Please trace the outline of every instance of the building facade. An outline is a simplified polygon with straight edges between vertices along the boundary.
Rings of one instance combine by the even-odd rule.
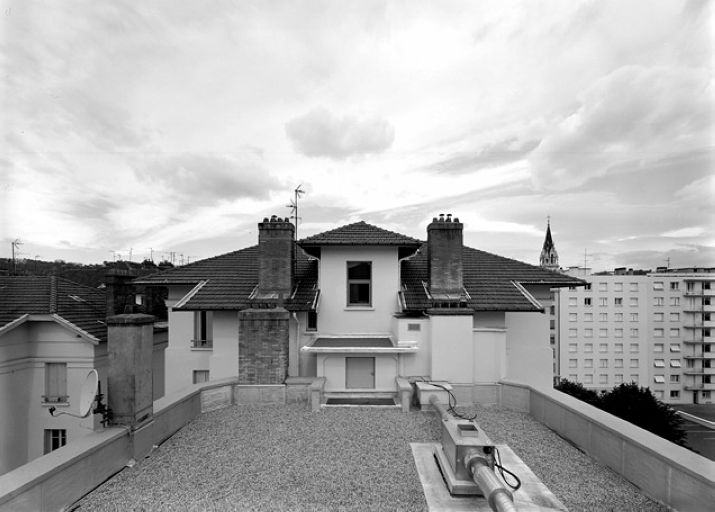
[[[656,272],[619,269],[613,272],[580,276],[589,283],[584,287],[563,288],[555,291],[555,314],[558,324],[558,362],[555,367],[555,377],[581,382],[586,387],[598,390],[609,389],[624,382],[634,382],[650,389],[658,399],[672,404],[712,403],[715,348],[712,334],[714,309],[713,305],[715,268],[691,268],[687,269],[660,269]],[[579,269],[570,269],[570,273],[584,272]]]
[[[325,378],[325,393],[395,393],[397,377],[449,381],[462,401],[496,401],[497,382],[510,376],[539,387],[551,385],[551,353],[548,346],[548,317],[544,313],[552,287],[580,285],[579,279],[463,246],[462,235],[463,225],[455,218],[441,216],[428,225],[426,242],[359,221],[294,242],[294,226],[286,219],[274,217],[259,223],[258,245],[136,280],[139,285],[168,287],[169,327],[166,382],[167,393],[198,382],[238,376],[240,385],[280,385],[292,378]]]

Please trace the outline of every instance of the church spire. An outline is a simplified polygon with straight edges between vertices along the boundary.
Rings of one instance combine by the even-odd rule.
[[[547,217],[547,227],[546,234],[540,257],[540,266],[552,270],[558,271],[559,269],[558,255],[552,238],[550,227],[550,217]]]

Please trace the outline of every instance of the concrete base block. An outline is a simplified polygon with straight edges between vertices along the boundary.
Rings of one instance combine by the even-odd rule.
[[[286,403],[293,404],[309,405],[310,401],[310,386],[315,378],[312,377],[290,377],[286,379]]]
[[[286,401],[285,385],[235,385],[234,390],[235,404],[257,404],[261,403],[268,404],[284,404]]]
[[[134,460],[139,460],[143,458],[151,452],[154,445],[154,421],[150,421],[132,432],[133,456]]]

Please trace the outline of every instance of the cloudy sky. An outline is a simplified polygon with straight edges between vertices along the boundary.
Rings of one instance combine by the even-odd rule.
[[[0,127],[0,256],[8,257],[12,240],[21,239],[22,256],[93,263],[120,257],[141,260],[153,249],[155,261],[172,252],[191,261],[256,244],[258,221],[273,213],[286,217],[293,189],[302,183],[300,237],[360,220],[423,239],[432,216],[453,212],[464,224],[466,245],[537,264],[548,215],[562,266],[586,264],[599,271],[620,266],[715,266],[715,136],[712,61],[713,4],[705,1],[394,1],[311,1],[123,2],[2,0],[0,35]]]

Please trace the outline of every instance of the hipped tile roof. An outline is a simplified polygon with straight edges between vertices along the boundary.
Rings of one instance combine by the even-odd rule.
[[[299,240],[298,244],[305,247],[314,246],[338,245],[363,246],[375,245],[384,246],[396,246],[419,247],[423,242],[414,238],[394,232],[361,221],[344,226]]]
[[[35,315],[56,315],[99,340],[105,341],[107,337],[106,322],[106,295],[104,291],[82,285],[63,278],[51,276],[0,276],[0,328],[26,314]]]
[[[258,284],[258,245],[218,256],[137,279],[135,284],[152,285],[195,285],[204,282],[198,291],[177,309],[190,310],[238,310],[252,307],[250,296]],[[463,247],[463,284],[470,296],[467,306],[476,311],[535,311],[539,310],[514,283],[564,286],[581,284],[580,280],[538,267],[471,248]],[[419,249],[415,256],[402,262],[402,290],[408,311],[423,311],[433,306],[422,283],[429,283],[427,246],[425,242],[362,222],[358,222],[297,241],[300,246],[308,248],[327,245],[358,246],[395,246]],[[285,304],[286,309],[294,311],[310,310],[318,292],[318,262],[297,248],[296,252],[297,266],[294,297]]]

